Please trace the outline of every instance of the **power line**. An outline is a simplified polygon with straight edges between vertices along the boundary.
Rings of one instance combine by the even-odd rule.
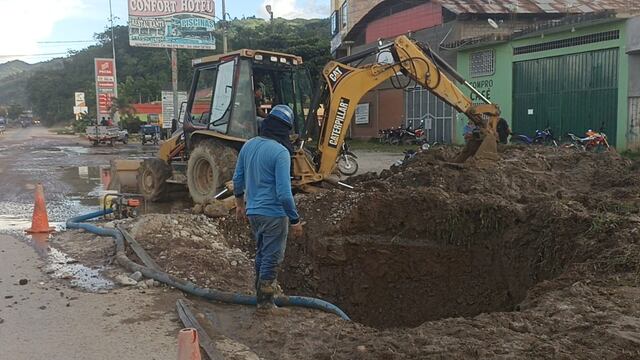
[[[75,43],[94,43],[98,41],[94,40],[66,40],[64,41],[40,41],[36,43],[41,44],[56,44]]]
[[[57,53],[51,53],[31,54],[0,54],[0,58],[17,57],[32,57],[47,56],[64,55],[68,55],[68,52],[59,52]]]

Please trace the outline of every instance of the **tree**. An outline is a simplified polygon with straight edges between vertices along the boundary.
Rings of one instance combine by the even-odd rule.
[[[7,117],[7,111],[4,107],[0,107],[0,117]]]
[[[110,111],[111,116],[114,117],[115,113],[118,113],[122,117],[135,114],[136,110],[131,104],[126,97],[121,97],[115,98],[115,96],[112,100]]]
[[[7,114],[10,119],[16,119],[24,112],[24,108],[19,104],[11,104],[8,109]]]
[[[111,58],[111,29],[106,29],[103,33],[95,34],[98,44],[78,51],[71,52],[69,57],[62,60],[62,67],[51,70],[44,70],[33,73],[26,83],[26,89],[31,107],[36,115],[40,116],[45,125],[73,119],[74,91],[84,91],[90,117],[96,118],[96,100],[94,74],[94,58]],[[329,23],[327,19],[319,20],[293,20],[275,19],[273,23],[257,18],[228,21],[229,42],[231,49],[250,48],[284,52],[302,56],[313,78],[318,78],[323,66],[330,58],[329,50],[330,46]],[[165,49],[132,47],[128,43],[128,26],[115,26],[114,31],[117,57],[116,64],[119,83],[119,103],[114,111],[123,114],[130,113],[126,105],[137,102],[148,102],[160,99],[161,90],[171,89],[171,72],[169,51]],[[211,51],[199,50],[178,50],[179,80],[178,89],[189,90],[193,74],[192,59],[213,54]],[[212,52],[218,55],[223,49],[219,48]]]

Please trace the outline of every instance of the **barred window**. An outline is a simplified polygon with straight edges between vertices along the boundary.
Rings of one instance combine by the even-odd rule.
[[[493,75],[495,72],[495,50],[484,50],[486,51],[475,52],[470,55],[470,77],[479,77]]]
[[[611,31],[603,32],[586,35],[565,39],[547,42],[531,45],[516,47],[513,51],[514,55],[518,55],[537,52],[582,45],[606,41],[619,39],[619,30],[613,30]]]

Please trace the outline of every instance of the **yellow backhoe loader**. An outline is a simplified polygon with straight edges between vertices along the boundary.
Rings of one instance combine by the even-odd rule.
[[[295,113],[295,126],[291,137],[296,149],[293,159],[292,185],[303,191],[313,191],[320,182],[346,185],[339,182],[333,174],[341,147],[354,115],[356,106],[366,93],[385,81],[402,75],[427,89],[473,121],[478,129],[461,154],[454,161],[463,162],[470,157],[493,160],[497,159],[496,128],[500,110],[467,82],[450,66],[428,47],[401,35],[390,43],[328,63],[323,70],[323,78],[317,91],[312,95],[309,76],[298,56],[259,50],[245,50],[193,60],[195,71],[181,126],[168,141],[162,144],[157,157],[140,161],[122,160],[112,163],[118,183],[130,191],[135,189],[151,201],[161,200],[172,185],[186,185],[194,203],[205,203],[214,199],[225,187],[225,183],[231,179],[239,150],[247,139],[257,136],[262,114],[278,103],[289,105]],[[378,59],[383,52],[391,53],[392,63],[376,63],[360,66],[349,65],[371,57]],[[486,103],[475,105],[448,76],[470,89]],[[321,118],[317,117],[320,107],[324,110]]]

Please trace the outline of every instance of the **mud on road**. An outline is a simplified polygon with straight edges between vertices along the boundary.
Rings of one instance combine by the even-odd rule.
[[[513,147],[502,148],[498,164],[477,163],[453,164],[447,161],[455,156],[457,149],[444,147],[426,152],[405,165],[375,174],[367,174],[351,179],[356,191],[331,190],[323,193],[297,196],[300,209],[307,225],[304,239],[290,240],[280,281],[286,293],[319,297],[337,304],[354,319],[347,323],[327,314],[292,308],[287,316],[256,318],[251,309],[193,301],[214,336],[228,338],[242,344],[265,359],[301,359],[553,358],[582,359],[608,358],[629,359],[640,357],[640,251],[638,232],[640,221],[640,166],[614,153],[579,153],[564,149]],[[200,283],[240,292],[250,292],[253,282],[251,259],[254,247],[247,227],[231,218],[212,220],[193,215],[181,215],[179,229],[170,230],[169,218],[156,219],[151,215],[130,224],[144,246],[172,272]]]
[[[640,250],[638,231],[640,216],[640,166],[613,153],[595,154],[556,149],[508,146],[500,149],[500,161],[495,164],[477,163],[451,164],[458,149],[445,147],[424,152],[405,165],[378,173],[364,174],[348,180],[357,188],[353,191],[330,190],[320,194],[295,195],[307,226],[304,238],[289,241],[281,282],[286,294],[317,296],[342,307],[355,321],[345,322],[328,313],[292,308],[286,316],[257,317],[251,308],[210,303],[190,298],[198,316],[213,338],[243,345],[228,350],[229,358],[300,359],[379,359],[502,358],[631,359],[640,358]],[[250,294],[253,286],[253,243],[247,225],[230,217],[211,219],[180,210],[171,214],[148,214],[124,224],[160,266],[168,272],[207,287]],[[17,148],[0,165],[3,177],[8,173],[10,181],[2,184],[0,204],[30,204],[32,179],[39,176],[54,192],[46,197],[53,206],[52,219],[62,221],[74,214],[96,209],[96,198],[85,194],[100,190],[100,171],[84,179],[79,166],[107,164],[111,157],[136,156],[136,150],[79,149],[90,153],[71,156],[73,143],[26,144],[36,149],[33,162],[19,157]],[[52,246],[94,268],[105,267],[108,276],[112,249],[109,240],[69,231],[49,242]],[[73,210],[56,212],[55,207]]]

